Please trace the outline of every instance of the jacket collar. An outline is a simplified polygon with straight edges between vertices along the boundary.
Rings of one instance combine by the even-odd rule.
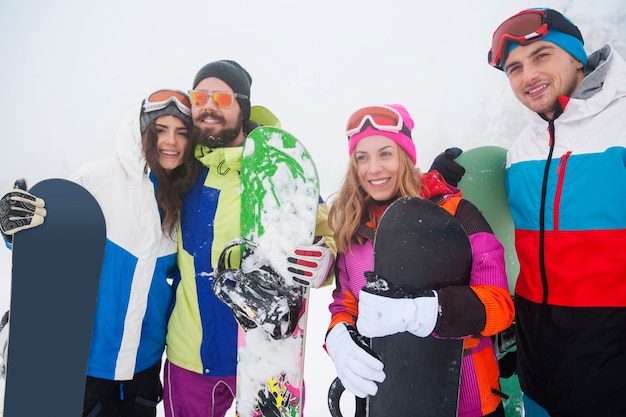
[[[241,166],[241,161],[243,150],[243,146],[234,147],[210,148],[202,145],[198,145],[195,150],[195,157],[205,166],[209,168],[216,168],[224,171],[231,169],[239,171]]]
[[[572,95],[572,98],[579,99],[585,99],[589,98],[601,90],[605,81],[610,62],[613,60],[613,55],[611,45],[606,45],[589,56],[587,65],[585,69],[585,77],[577,89]]]

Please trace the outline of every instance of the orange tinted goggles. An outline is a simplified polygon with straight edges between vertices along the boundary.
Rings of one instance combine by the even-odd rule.
[[[143,103],[143,111],[147,112],[164,109],[166,107],[171,103],[174,102],[180,111],[189,117],[191,113],[191,103],[188,96],[184,92],[177,90],[158,90],[147,97]]]
[[[198,106],[203,106],[207,104],[210,98],[212,98],[217,107],[224,108],[228,108],[232,106],[236,97],[237,98],[248,99],[247,95],[232,92],[222,91],[190,90],[189,94],[192,104]]]

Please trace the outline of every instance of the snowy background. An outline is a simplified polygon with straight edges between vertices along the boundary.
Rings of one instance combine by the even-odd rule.
[[[316,159],[324,198],[337,190],[348,161],[344,125],[351,112],[366,104],[403,103],[417,121],[414,133],[420,167],[427,169],[435,156],[449,146],[471,147],[490,144],[507,147],[524,124],[523,110],[510,91],[506,77],[485,63],[492,32],[502,20],[524,8],[547,6],[563,11],[579,26],[585,38],[588,53],[609,42],[626,57],[626,10],[623,0],[528,1],[448,0],[423,3],[404,0],[237,0],[222,1],[106,0],[0,0],[0,139],[2,158],[0,165],[0,190],[8,190],[18,176],[28,178],[30,186],[45,178],[67,176],[88,161],[112,156],[114,139],[123,114],[151,91],[164,87],[188,90],[199,67],[216,59],[235,59],[253,75],[251,103],[264,105],[276,112],[284,128],[302,140]],[[331,288],[313,291],[306,351],[307,417],[327,416],[326,391],[335,374],[334,366],[321,347],[329,317],[327,307],[331,298]],[[9,250],[0,250],[0,313],[9,308],[11,263]],[[0,386],[0,410],[4,397]]]

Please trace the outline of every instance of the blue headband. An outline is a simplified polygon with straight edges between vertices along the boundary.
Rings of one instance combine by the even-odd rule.
[[[551,42],[560,47],[586,66],[587,64],[587,55],[584,49],[583,44],[580,40],[573,36],[566,34],[555,29],[551,29],[548,34],[538,40]],[[520,45],[519,44],[512,42],[509,48],[507,56],[515,48]]]

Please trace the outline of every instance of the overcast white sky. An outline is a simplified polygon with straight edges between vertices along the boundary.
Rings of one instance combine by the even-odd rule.
[[[625,57],[626,11],[622,0],[548,0],[544,1],[448,0],[427,3],[397,0],[233,0],[214,1],[114,0],[0,0],[0,153],[0,190],[8,190],[17,177],[27,177],[31,186],[41,179],[66,176],[88,161],[112,156],[115,135],[123,115],[149,92],[164,87],[188,90],[199,67],[216,59],[235,59],[253,75],[251,102],[273,109],[286,129],[302,140],[315,158],[321,180],[322,193],[325,198],[337,190],[348,160],[343,128],[350,113],[365,104],[403,103],[417,121],[413,136],[418,150],[418,164],[426,170],[436,154],[450,146],[470,147],[493,144],[507,147],[524,123],[523,111],[510,92],[505,75],[487,65],[486,56],[493,30],[503,19],[524,8],[547,6],[563,11],[581,28],[588,53],[610,41]],[[330,289],[313,291],[307,345],[307,417],[327,416],[326,391],[336,372],[321,347],[329,316]],[[0,313],[9,307],[10,279],[10,253],[0,250]]]

